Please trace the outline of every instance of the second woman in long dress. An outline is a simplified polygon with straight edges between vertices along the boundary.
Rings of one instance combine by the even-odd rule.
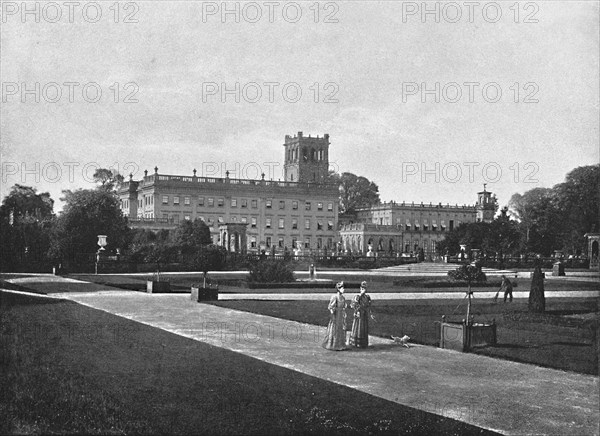
[[[344,282],[340,282],[336,284],[337,293],[331,297],[328,307],[330,314],[330,320],[328,325],[326,337],[322,345],[324,349],[339,351],[347,349],[346,344],[346,301],[344,295]]]
[[[362,348],[368,347],[369,318],[374,319],[371,313],[371,298],[366,292],[367,283],[364,280],[361,284],[360,293],[354,297],[351,303],[351,308],[354,309],[354,315],[350,339],[350,345],[355,347]]]

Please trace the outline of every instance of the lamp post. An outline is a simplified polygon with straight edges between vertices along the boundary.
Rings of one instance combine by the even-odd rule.
[[[100,257],[101,253],[106,249],[104,248],[107,244],[107,236],[105,235],[98,235],[98,240],[97,244],[99,248],[96,254],[95,274],[97,275],[98,273],[98,266],[100,259]]]

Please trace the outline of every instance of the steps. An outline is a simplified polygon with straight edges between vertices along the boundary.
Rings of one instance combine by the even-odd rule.
[[[454,270],[460,265],[456,264],[438,263],[421,262],[423,263],[410,264],[387,267],[376,269],[372,271],[413,275],[432,276],[446,276],[449,271]],[[517,272],[514,270],[503,270],[483,267],[482,270],[487,276],[496,276],[505,275],[514,277]]]

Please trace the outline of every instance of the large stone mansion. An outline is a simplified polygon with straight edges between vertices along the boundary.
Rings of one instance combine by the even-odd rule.
[[[214,243],[223,244],[228,227],[239,229],[245,227],[244,238],[236,240],[236,250],[252,252],[300,249],[304,252],[341,251],[364,255],[370,251],[398,255],[422,250],[427,255],[435,253],[435,244],[443,238],[445,233],[461,223],[492,220],[496,209],[496,199],[486,189],[479,193],[476,205],[409,204],[392,202],[361,210],[351,217],[340,217],[338,211],[339,186],[327,182],[329,167],[329,135],[311,137],[300,132],[295,136],[285,135],[284,148],[284,181],[264,180],[264,173],[260,180],[230,178],[227,172],[225,178],[201,177],[194,169],[191,175],[172,175],[160,174],[156,166],[152,175],[146,172],[141,180],[135,181],[131,178],[121,185],[118,192],[123,213],[128,217],[132,227],[156,230],[175,227],[180,221],[201,219],[210,227]]]

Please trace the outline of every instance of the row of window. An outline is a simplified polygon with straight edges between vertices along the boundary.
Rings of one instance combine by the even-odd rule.
[[[428,219],[423,219],[422,230],[425,231],[437,231],[438,229],[437,220],[432,220],[430,227]],[[406,219],[404,226],[407,231],[413,230],[418,231],[422,228],[419,220],[415,220],[413,224],[409,219]],[[439,230],[442,231],[446,231],[446,224],[445,220],[441,220]],[[455,220],[449,220],[449,230],[453,230],[455,226]],[[374,222],[376,224],[385,225],[388,221],[384,221],[384,219],[380,218],[378,223],[375,219]],[[397,223],[398,225],[402,225],[401,220],[398,218]],[[456,221],[456,226],[460,225],[462,221]]]
[[[281,249],[288,248],[294,249],[297,248],[311,249],[312,248],[321,249],[326,248],[330,249],[334,247],[334,243],[333,238],[324,239],[319,237],[316,238],[316,245],[313,247],[311,237],[306,237],[300,240],[294,237],[291,238],[291,244],[289,247],[285,243],[285,238],[281,236],[277,238],[277,242],[272,236],[267,236],[265,239],[265,247],[269,249],[274,246]],[[248,247],[252,249],[259,248],[257,242],[257,236],[249,236]]]
[[[326,221],[322,220],[317,220],[316,223],[317,226],[316,231],[322,231],[326,229],[330,231],[334,230],[334,222],[330,220]],[[222,216],[217,218],[216,220],[211,217],[205,220],[204,216],[198,216],[198,219],[202,220],[209,226],[217,226],[225,222]],[[168,213],[164,213],[162,217],[166,219],[172,218],[175,222],[179,222],[179,214],[170,215]],[[272,218],[265,218],[265,228],[268,229],[273,228],[274,222]],[[277,218],[277,227],[280,229],[285,229],[285,218]],[[304,222],[304,230],[312,230],[312,220],[307,218]],[[294,218],[291,221],[291,229],[296,230],[299,228],[298,223],[298,219]],[[250,222],[250,228],[257,228],[257,217],[251,217]],[[239,222],[246,224],[248,223],[247,217],[241,217]],[[192,220],[191,216],[184,214],[184,220]],[[238,222],[238,217],[235,216],[231,218],[231,222]]]
[[[225,207],[225,198],[203,197],[198,197],[198,206],[202,206],[214,207],[216,202],[217,207]],[[251,199],[249,203],[248,199],[243,198],[239,200],[239,207],[247,209],[249,204],[254,209],[258,208],[258,199]],[[186,206],[191,206],[191,196],[183,196],[183,204]],[[170,195],[162,195],[162,204],[166,205],[170,204]],[[265,208],[269,209],[273,209],[273,200],[267,199],[265,202]],[[300,201],[294,200],[291,203],[292,210],[298,210]],[[312,201],[306,201],[303,206],[307,211],[312,210]],[[286,208],[286,200],[279,200],[278,204],[279,209],[282,210]],[[234,208],[238,206],[238,199],[232,198],[230,201],[230,207]],[[324,210],[324,202],[316,202],[316,210],[320,211]],[[179,205],[181,198],[180,196],[173,196],[173,205]],[[332,202],[327,204],[327,210],[333,212],[334,207]]]

